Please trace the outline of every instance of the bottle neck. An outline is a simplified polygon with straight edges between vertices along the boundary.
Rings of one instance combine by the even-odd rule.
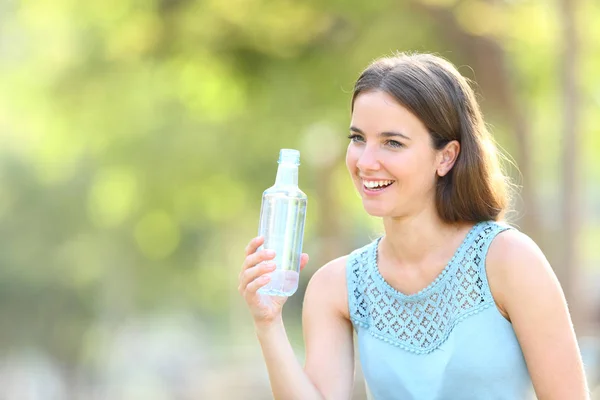
[[[287,163],[279,164],[275,184],[277,186],[290,186],[288,185],[298,186],[298,165]]]

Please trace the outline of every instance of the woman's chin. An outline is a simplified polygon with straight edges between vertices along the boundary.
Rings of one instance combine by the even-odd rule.
[[[368,205],[364,205],[364,208],[367,213],[371,216],[376,217],[385,217],[390,216],[390,210],[385,209],[377,207],[373,207]]]

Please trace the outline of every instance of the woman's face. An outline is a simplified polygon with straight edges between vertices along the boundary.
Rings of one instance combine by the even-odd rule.
[[[355,101],[350,130],[350,142],[347,149],[346,164],[355,185],[362,198],[364,209],[371,215],[381,217],[402,217],[419,213],[432,206],[435,194],[436,172],[439,166],[439,152],[432,147],[430,135],[423,123],[388,94],[381,91],[371,91],[359,94]]]

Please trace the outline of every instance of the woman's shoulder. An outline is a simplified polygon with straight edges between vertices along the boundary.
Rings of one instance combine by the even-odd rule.
[[[321,267],[311,276],[306,292],[306,296],[305,303],[309,298],[313,304],[320,304],[321,307],[331,306],[343,316],[349,319],[346,282],[346,263],[351,254],[348,254],[328,262]]]
[[[551,267],[541,249],[529,236],[517,229],[513,228],[502,231],[491,242],[485,262],[488,279],[493,296],[501,310],[505,312],[510,308],[511,299],[526,297],[530,295],[539,282],[556,281],[555,275]]]
[[[537,244],[527,235],[516,228],[512,227],[499,233],[491,242],[486,259],[486,263],[488,267],[497,268],[510,272],[510,270],[517,268],[523,273],[521,264],[528,264],[534,261],[545,261],[545,256]]]
[[[317,282],[322,285],[337,285],[345,282],[345,275],[346,265],[349,258],[352,254],[348,254],[330,261],[325,264],[316,271],[311,278],[310,282]]]
[[[364,264],[368,262],[368,259],[374,246],[376,246],[378,238],[369,243],[352,251],[348,254],[337,258],[328,262],[321,267],[312,275],[307,288],[306,296],[315,296],[325,306],[329,303],[338,310],[345,318],[349,319],[348,284],[348,270],[357,262]]]

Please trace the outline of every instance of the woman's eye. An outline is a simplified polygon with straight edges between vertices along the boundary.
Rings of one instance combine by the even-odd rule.
[[[349,139],[353,142],[358,142],[363,141],[363,139],[360,135],[354,134],[352,134],[348,136],[348,140]]]
[[[404,144],[395,140],[389,140],[385,142],[385,145],[392,148],[400,148],[405,147]],[[348,137],[351,141],[356,143],[359,142],[364,142],[365,140],[361,135],[355,134],[350,134]]]
[[[389,146],[393,148],[398,148],[405,147],[403,146],[405,145],[400,142],[394,140],[390,140],[385,143]]]

